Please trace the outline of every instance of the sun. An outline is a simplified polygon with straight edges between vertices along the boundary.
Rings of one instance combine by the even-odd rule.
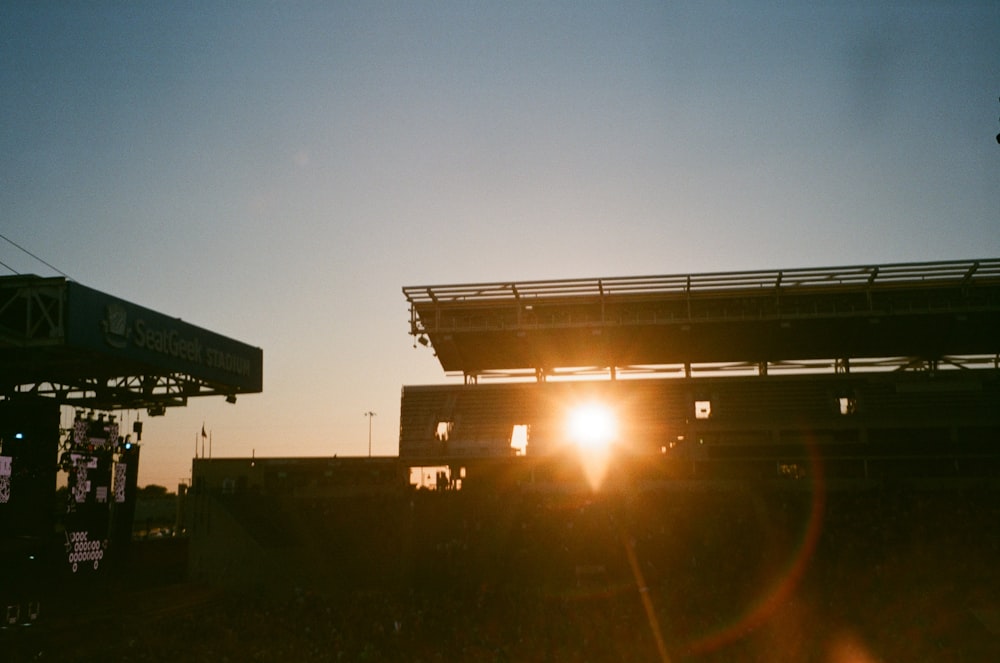
[[[597,489],[602,482],[610,459],[610,452],[618,437],[617,417],[611,408],[601,402],[585,402],[577,405],[568,410],[566,418],[566,437],[576,447],[588,479],[593,488]]]
[[[567,421],[567,436],[581,451],[597,451],[608,448],[617,437],[617,423],[613,410],[601,403],[592,402],[577,405],[568,412]]]

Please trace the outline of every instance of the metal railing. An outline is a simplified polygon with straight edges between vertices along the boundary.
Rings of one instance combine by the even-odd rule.
[[[982,283],[1000,284],[1000,259],[985,259],[875,265],[724,272],[678,275],[542,280],[444,285],[408,286],[402,289],[410,305],[476,303],[488,305],[499,302],[565,298],[591,298],[597,300],[613,297],[631,297],[675,295],[680,296],[741,292],[772,292],[776,290],[803,292],[834,289],[853,290],[913,286],[964,287]]]

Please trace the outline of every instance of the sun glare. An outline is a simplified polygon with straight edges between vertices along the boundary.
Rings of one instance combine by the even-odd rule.
[[[569,412],[567,424],[569,439],[583,451],[590,451],[606,449],[614,440],[617,434],[617,428],[614,413],[607,407],[598,403],[588,403],[577,406]]]
[[[592,402],[578,405],[568,412],[566,423],[567,438],[578,450],[583,468],[592,487],[596,490],[602,482],[610,460],[610,449],[617,439],[618,433],[616,416],[614,412],[604,404]]]

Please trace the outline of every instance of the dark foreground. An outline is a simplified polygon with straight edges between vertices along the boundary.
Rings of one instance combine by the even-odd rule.
[[[155,567],[135,568],[105,584],[55,595],[36,625],[0,631],[0,660],[119,661],[580,661],[821,661],[859,663],[874,661],[1000,661],[1000,501],[995,490],[957,488],[944,491],[905,490],[815,495],[743,491],[686,495],[641,494],[609,499],[534,495],[496,505],[452,494],[420,494],[402,506],[421,527],[401,534],[403,521],[387,521],[383,512],[399,508],[392,501],[356,505],[351,536],[312,549],[347,569],[392,567],[392,578],[269,588],[221,588],[209,582],[182,581],[181,574],[158,574]],[[382,559],[391,553],[384,540],[398,535],[393,565]],[[374,511],[365,531],[356,509]],[[311,536],[336,537],[338,532],[318,526]],[[366,566],[360,561],[368,535],[373,540]]]

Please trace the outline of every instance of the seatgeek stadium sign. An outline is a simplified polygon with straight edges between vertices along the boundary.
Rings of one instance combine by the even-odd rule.
[[[254,393],[262,391],[262,350],[92,289],[73,282],[68,282],[66,344],[79,348],[91,350],[128,362],[152,367],[172,373],[186,373],[194,378],[231,387],[235,392]]]

